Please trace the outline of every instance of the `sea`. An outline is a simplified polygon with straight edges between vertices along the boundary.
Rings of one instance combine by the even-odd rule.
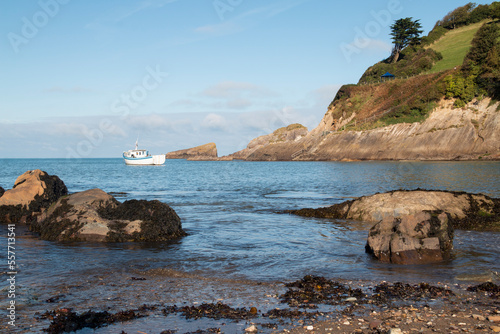
[[[16,226],[16,281],[20,304],[24,304],[18,312],[27,314],[18,321],[32,322],[33,312],[55,308],[45,297],[60,292],[62,300],[78,304],[82,295],[64,292],[63,286],[80,286],[102,274],[108,277],[124,275],[125,268],[139,274],[164,270],[194,281],[199,278],[205,288],[207,280],[230,280],[271,284],[296,280],[308,275],[324,276],[330,279],[417,282],[459,282],[472,273],[480,275],[500,271],[500,233],[489,232],[455,231],[453,258],[440,264],[405,266],[379,263],[364,251],[370,225],[364,222],[298,217],[284,212],[291,209],[324,207],[362,196],[399,189],[433,189],[479,193],[500,198],[500,162],[485,161],[463,162],[275,162],[169,160],[162,166],[126,166],[122,159],[108,159],[0,159],[0,187],[11,189],[17,177],[28,170],[39,169],[62,179],[71,193],[98,188],[115,195],[119,201],[134,199],[158,200],[171,206],[181,218],[186,237],[166,243],[121,243],[57,242],[40,240],[23,226]],[[6,256],[7,226],[0,224],[0,232]],[[7,285],[4,280],[0,301],[4,306],[7,301]],[[191,289],[197,290],[197,282],[191,282]],[[203,302],[203,296],[197,296],[196,300]],[[87,293],[92,293],[92,287],[87,287]]]

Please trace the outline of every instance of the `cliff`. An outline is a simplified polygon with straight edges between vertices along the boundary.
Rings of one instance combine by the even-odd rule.
[[[243,150],[231,155],[235,158],[249,160],[453,160],[500,159],[500,64],[498,56],[500,52],[500,22],[493,19],[493,7],[481,8],[489,12],[475,17],[479,12],[470,12],[471,20],[464,21],[460,28],[451,28],[440,20],[422,43],[411,44],[403,50],[397,62],[386,59],[368,68],[357,85],[345,85],[340,88],[319,125],[309,133],[302,129],[300,135],[295,135],[293,126],[279,129],[281,140],[277,140],[277,132],[256,138]],[[397,75],[394,80],[384,81],[380,76],[388,71]]]
[[[246,148],[228,156],[234,159],[247,160],[291,160],[296,151],[297,143],[301,141],[308,133],[307,128],[299,124],[291,124],[291,125],[277,129],[273,133],[255,138],[250,142]]]
[[[199,160],[218,160],[218,155],[216,145],[215,143],[210,143],[202,145],[192,148],[186,149],[170,152],[166,154],[166,159],[176,159]]]
[[[500,103],[491,103],[490,99],[471,102],[464,108],[453,108],[454,101],[443,99],[423,122],[401,123],[365,130],[343,130],[343,126],[336,128],[336,124],[345,124],[345,120],[334,119],[335,111],[330,109],[316,128],[302,137],[282,142],[269,141],[269,135],[254,139],[246,149],[234,154],[234,158],[249,160],[409,160],[461,160],[484,159],[500,159]]]

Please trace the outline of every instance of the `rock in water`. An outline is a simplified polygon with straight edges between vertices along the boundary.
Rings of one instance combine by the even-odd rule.
[[[13,188],[6,191],[0,198],[0,222],[29,222],[44,209],[47,208],[61,197],[68,194],[68,190],[64,183],[59,177],[50,175],[40,169],[28,171],[17,178]]]
[[[457,229],[500,231],[500,199],[492,198],[482,194],[470,194],[463,192],[424,190],[419,189],[415,190],[399,190],[360,197],[355,199],[324,208],[292,210],[288,211],[293,214],[309,217],[356,220],[376,223],[383,220],[391,220],[425,211],[433,211],[440,210],[449,214],[453,227]]]
[[[4,188],[0,187],[0,197],[2,197],[5,192]]]
[[[453,230],[448,218],[448,214],[438,211],[432,212],[422,212],[397,218],[387,218],[378,223],[371,228],[369,234],[366,247],[366,252],[373,254],[379,261],[401,264],[419,264],[439,262],[449,258],[451,250],[453,249]]]
[[[166,204],[156,201],[143,201],[131,200],[120,204],[114,197],[99,189],[93,189],[76,193],[60,199],[48,210],[38,217],[37,223],[32,224],[32,230],[39,233],[42,239],[49,240],[92,241],[120,242],[131,241],[164,241],[186,235],[182,229],[180,219],[173,209]]]

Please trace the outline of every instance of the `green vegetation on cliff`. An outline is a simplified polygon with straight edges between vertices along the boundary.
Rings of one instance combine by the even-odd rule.
[[[442,29],[446,32],[442,37],[432,44],[427,47],[427,49],[431,49],[442,54],[442,59],[435,63],[430,72],[437,72],[449,69],[462,65],[465,56],[470,49],[472,40],[477,31],[485,22],[481,22],[462,27],[449,31]]]
[[[429,35],[422,38],[420,43],[411,43],[402,50],[396,62],[392,56],[368,68],[360,79],[358,85],[343,85],[329,107],[334,120],[333,130],[340,124],[344,129],[364,129],[404,122],[422,122],[442,98],[455,98],[455,107],[462,107],[476,97],[480,98],[488,96],[498,100],[500,96],[500,18],[500,2],[495,2],[490,5],[477,6],[471,3],[456,9],[439,21]],[[387,72],[394,74],[397,79],[382,83],[381,76]]]

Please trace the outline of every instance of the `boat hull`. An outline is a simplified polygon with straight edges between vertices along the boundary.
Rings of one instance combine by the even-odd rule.
[[[127,165],[161,165],[165,163],[165,155],[152,155],[154,156],[150,156],[142,158],[138,158],[124,157],[124,160]]]

